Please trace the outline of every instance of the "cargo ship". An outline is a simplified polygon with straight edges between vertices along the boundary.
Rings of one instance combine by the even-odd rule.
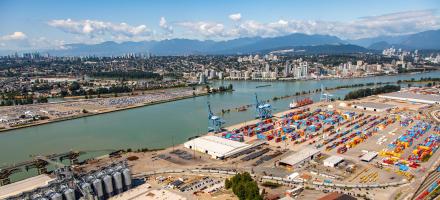
[[[313,104],[313,100],[312,100],[309,98],[305,98],[297,101],[293,101],[293,102],[289,104],[290,109],[298,108],[304,106],[308,105]]]

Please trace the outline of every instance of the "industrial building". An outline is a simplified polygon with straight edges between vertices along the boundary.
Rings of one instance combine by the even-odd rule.
[[[369,111],[379,112],[383,112],[389,110],[390,110],[397,107],[398,106],[388,104],[372,102],[360,102],[362,103],[358,103],[351,106],[354,108]]]
[[[207,136],[199,137],[184,143],[184,147],[200,152],[205,153],[209,155],[215,159],[223,159],[255,146],[248,144],[240,142],[230,140],[215,136],[209,135]]]
[[[365,154],[360,158],[362,160],[360,161],[369,162],[372,160],[377,157],[378,153],[374,151],[371,151]]]
[[[320,151],[314,148],[308,147],[310,148],[305,148],[300,151],[286,157],[279,161],[278,164],[282,166],[296,167],[308,161],[313,159],[318,155],[320,154]]]
[[[53,179],[49,177],[39,176],[31,178],[12,184],[0,187],[1,199],[14,200],[30,199],[73,200],[83,199],[84,200],[104,200],[128,190],[132,189],[132,177],[131,172],[126,162],[122,162],[118,163],[114,163],[95,171],[78,174],[73,172],[69,167],[59,168],[55,170],[54,175],[57,177]]]
[[[9,197],[17,195],[23,192],[30,191],[40,187],[43,187],[49,185],[49,182],[53,181],[54,179],[45,174],[41,174],[43,175],[40,175],[29,178],[16,182],[0,187],[0,199],[5,199]]]
[[[440,96],[438,95],[425,94],[421,94],[410,92],[392,92],[394,93],[390,93],[378,95],[381,98],[391,99],[396,100],[407,101],[419,103],[432,104],[440,104]]]
[[[329,167],[336,167],[336,166],[344,161],[344,158],[339,156],[330,156],[330,157],[326,159],[323,161],[323,165]]]

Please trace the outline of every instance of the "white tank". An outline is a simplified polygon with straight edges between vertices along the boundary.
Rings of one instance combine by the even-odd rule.
[[[72,189],[68,188],[69,189],[64,190],[63,194],[64,194],[66,200],[76,200],[75,193],[76,192]]]
[[[109,175],[105,175],[102,179],[104,183],[104,188],[106,192],[107,197],[109,197],[113,196],[114,188],[113,189],[112,177]]]
[[[63,198],[61,194],[59,193],[52,193],[47,196],[51,199],[49,200],[63,200]]]
[[[114,172],[112,175],[114,184],[115,194],[118,194],[123,192],[123,189],[122,176],[120,172]]]
[[[130,169],[126,168],[122,170],[123,178],[124,180],[124,184],[127,190],[130,189],[131,189],[132,180],[131,176],[131,172]]]
[[[102,198],[104,197],[103,187],[102,185],[102,181],[100,179],[96,179],[92,181],[93,189],[97,197],[101,199]]]
[[[88,183],[83,183],[82,185],[81,183],[81,188],[84,193],[85,197],[84,195],[85,200],[93,200],[93,195],[92,191],[93,191],[90,184]]]

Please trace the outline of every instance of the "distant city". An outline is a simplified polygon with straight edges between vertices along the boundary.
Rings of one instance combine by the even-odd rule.
[[[55,57],[47,54],[33,53],[18,54],[0,57],[0,82],[2,99],[11,94],[25,96],[31,94],[34,100],[50,97],[78,96],[128,92],[139,90],[161,89],[200,84],[205,84],[212,80],[245,80],[276,81],[347,78],[363,77],[435,70],[440,66],[440,54],[420,55],[417,50],[411,51],[405,51],[401,49],[388,48],[383,50],[383,54],[356,53],[344,55],[303,55],[271,53],[242,56],[155,56],[148,54],[129,54],[113,57]],[[2,105],[11,105],[11,102],[2,101]]]

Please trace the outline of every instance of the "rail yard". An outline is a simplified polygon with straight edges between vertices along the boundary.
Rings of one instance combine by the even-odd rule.
[[[104,198],[122,199],[237,199],[231,191],[225,189],[225,179],[241,172],[248,172],[264,190],[266,199],[276,199],[285,197],[301,199],[317,199],[325,196],[329,193],[336,192],[362,199],[430,199],[438,189],[439,178],[438,174],[439,158],[438,148],[440,143],[440,124],[436,116],[440,110],[438,94],[431,93],[439,88],[420,89],[403,91],[399,95],[424,94],[412,95],[413,99],[395,99],[384,96],[374,96],[348,101],[322,101],[271,115],[270,105],[257,101],[258,119],[223,128],[221,118],[210,113],[209,118],[212,132],[200,137],[192,138],[183,144],[174,146],[163,150],[140,152],[117,152],[108,156],[89,160],[84,163],[71,165],[75,170],[83,173],[78,177],[85,177],[84,173],[92,173],[92,178],[84,178],[84,182],[105,179],[95,170],[102,169],[107,173],[111,173],[107,166],[126,161],[137,187],[120,186],[113,180],[113,188],[123,188],[118,192],[106,193]],[[89,192],[95,196],[99,192],[92,187]],[[78,193],[77,198],[83,194]]]

